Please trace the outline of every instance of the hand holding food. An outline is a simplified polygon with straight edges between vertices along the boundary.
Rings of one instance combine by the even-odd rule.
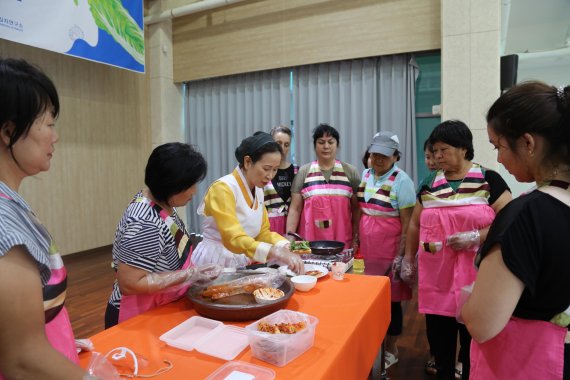
[[[304,272],[304,266],[303,262],[299,256],[293,253],[286,248],[282,247],[273,246],[269,252],[268,258],[268,262],[276,263],[280,265],[286,265],[297,274]]]

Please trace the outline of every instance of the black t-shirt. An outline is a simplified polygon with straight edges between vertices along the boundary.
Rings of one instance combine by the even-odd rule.
[[[506,191],[510,191],[509,187],[501,176],[495,171],[484,168],[482,168],[485,180],[489,185],[489,200],[488,198],[489,205],[493,205],[498,198]],[[437,171],[432,172],[420,182],[418,189],[417,198],[420,203],[422,203],[420,196],[422,190],[427,190],[429,191],[437,173]],[[463,180],[463,179],[459,180],[446,180],[455,192]]]
[[[289,198],[291,194],[291,186],[293,181],[294,175],[294,166],[290,165],[287,169],[278,169],[278,170],[275,176],[272,180],[272,183],[275,189],[281,198],[286,202]]]
[[[512,201],[504,207],[493,222],[486,240],[479,252],[483,258],[496,243],[500,245],[504,262],[509,270],[522,281],[525,287],[521,297],[512,315],[520,318],[549,321],[553,316],[565,310],[570,304],[570,240],[567,236],[570,232],[570,207],[551,196],[537,190]]]

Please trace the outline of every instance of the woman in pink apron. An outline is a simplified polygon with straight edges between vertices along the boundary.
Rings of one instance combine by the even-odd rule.
[[[286,232],[286,222],[289,205],[291,201],[291,187],[294,177],[298,171],[299,167],[290,163],[288,159],[292,135],[291,131],[287,126],[281,125],[272,128],[271,135],[275,141],[282,149],[280,165],[273,179],[264,186],[264,200],[270,224],[270,230],[285,236]]]
[[[512,88],[502,95],[491,107],[487,115],[489,141],[497,151],[497,160],[520,182],[537,182],[538,188],[521,196],[509,204],[495,219],[477,259],[479,269],[472,293],[462,311],[462,317],[473,338],[471,349],[471,379],[570,379],[570,358],[568,326],[570,322],[570,293],[567,288],[570,275],[570,256],[568,252],[568,234],[570,227],[570,87],[554,87],[538,82],[527,82]]]
[[[399,169],[396,164],[400,157],[398,137],[393,132],[383,131],[375,135],[369,148],[371,168],[364,170],[361,183],[358,190],[357,196],[361,211],[361,215],[359,227],[360,245],[360,252],[364,257],[366,264],[365,273],[371,275],[380,275],[389,276],[391,281],[391,321],[385,341],[386,347],[386,368],[398,362],[397,338],[402,332],[403,319],[401,301],[411,300],[411,288],[405,283],[400,281],[398,269],[404,253],[405,241],[405,232],[410,219],[415,202],[415,191],[413,182],[406,173]]]
[[[194,268],[190,268],[192,250],[188,234],[182,221],[177,214],[175,207],[183,207],[191,200],[197,185],[204,178],[206,171],[206,163],[202,155],[189,145],[180,143],[168,143],[155,148],[149,158],[145,172],[145,183],[147,187],[137,194],[126,210],[117,228],[113,249],[113,266],[118,274],[107,307],[105,317],[105,327],[109,328],[123,321],[153,308],[176,300],[183,296],[192,282],[212,280],[220,274],[222,268],[216,264]]]
[[[360,177],[355,167],[335,159],[340,140],[338,131],[329,125],[321,123],[313,132],[313,143],[318,160],[302,166],[296,176],[291,189],[291,204],[287,221],[287,231],[296,232],[308,240],[334,240],[344,242],[347,249],[352,247],[353,238],[357,238],[359,217],[359,208],[356,194],[360,181]]]
[[[415,261],[416,251],[418,255],[418,312],[426,314],[426,323],[434,339],[431,343],[438,369],[437,379],[455,379],[456,342],[459,331],[463,368],[462,378],[467,379],[469,375],[469,351],[470,337],[465,327],[456,320],[461,289],[474,281],[476,273],[473,263],[477,247],[485,239],[488,228],[495,216],[511,199],[510,192],[505,182],[497,173],[472,162],[474,155],[471,132],[463,122],[452,120],[440,123],[428,138],[434,149],[434,154],[440,169],[429,176],[420,184],[418,198],[407,233],[406,256],[402,265],[401,277],[409,281],[409,264]]]
[[[58,134],[54,128],[55,120],[59,113],[59,100],[56,88],[50,79],[37,68],[22,60],[0,59],[0,290],[0,308],[2,314],[0,321],[0,379],[9,378],[42,379],[49,378],[82,378],[85,371],[79,367],[73,333],[67,312],[64,306],[67,278],[66,270],[50,235],[18,192],[24,178],[49,170],[54,147],[58,140]]]

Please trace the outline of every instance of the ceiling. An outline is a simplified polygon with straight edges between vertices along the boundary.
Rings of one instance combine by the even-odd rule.
[[[502,0],[503,8],[502,24],[504,43],[504,54],[529,53],[549,51],[570,47],[570,0]]]

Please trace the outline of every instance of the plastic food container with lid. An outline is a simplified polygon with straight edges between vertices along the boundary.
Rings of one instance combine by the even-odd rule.
[[[319,321],[316,317],[299,312],[282,309],[259,320],[245,327],[249,338],[249,342],[252,354],[256,358],[277,366],[282,367],[305,352],[313,346],[314,342],[315,329]],[[260,323],[266,323],[270,325],[274,325],[283,323],[288,324],[295,324],[303,321],[306,327],[292,334],[275,334],[259,331],[258,327]]]
[[[204,354],[216,357],[225,360],[234,360],[248,345],[248,335],[245,329],[235,326],[229,325],[225,325],[221,322],[197,316],[194,316],[160,336],[160,340],[173,347],[188,351],[196,350]]]
[[[240,361],[231,361],[218,368],[215,372],[208,376],[206,380],[239,380],[244,379],[267,380],[273,380],[275,377],[275,372],[271,369],[248,363]]]

